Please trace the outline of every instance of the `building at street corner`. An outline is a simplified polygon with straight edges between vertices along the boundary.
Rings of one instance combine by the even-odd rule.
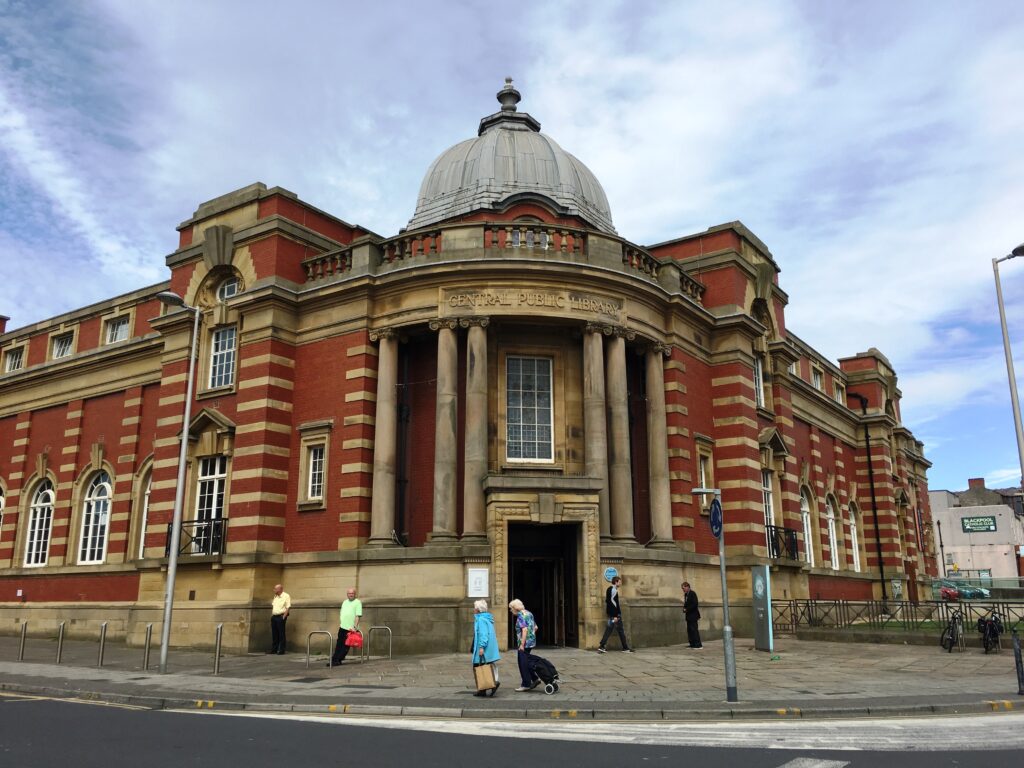
[[[970,579],[972,583],[988,584],[992,579],[1010,579],[1002,587],[1024,578],[1024,505],[1020,488],[987,489],[983,478],[970,478],[967,491],[954,492],[939,490],[928,492],[934,520],[935,550],[939,555],[940,574],[959,579]]]
[[[269,643],[269,604],[274,583],[283,583],[294,600],[288,635],[296,648],[312,629],[333,629],[346,586],[358,586],[368,625],[390,625],[397,652],[468,648],[472,607],[468,584],[489,597],[499,618],[514,595],[536,614],[542,642],[594,648],[604,627],[605,569],[622,573],[627,630],[637,646],[681,642],[681,580],[698,591],[710,636],[721,626],[717,548],[697,486],[721,488],[737,629],[750,625],[750,566],[771,564],[775,599],[917,597],[936,574],[923,447],[901,422],[896,372],[877,349],[830,362],[787,328],[779,265],[763,242],[737,221],[648,246],[618,234],[602,185],[585,165],[542,132],[538,120],[516,109],[521,96],[508,81],[498,95],[501,110],[480,120],[478,134],[442,153],[427,172],[407,228],[385,237],[308,205],[291,191],[258,183],[204,203],[180,226],[180,247],[166,257],[167,281],[0,335],[0,633],[52,633],[60,619],[81,636],[109,621],[108,637],[141,643],[147,623],[161,622],[180,437],[186,438],[189,464],[171,644],[210,645],[219,622],[229,648],[263,650]],[[192,313],[163,306],[156,294],[170,290],[202,311],[193,417],[182,424]]]

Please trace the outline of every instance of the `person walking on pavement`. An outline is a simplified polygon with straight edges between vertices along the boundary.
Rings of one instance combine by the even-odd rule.
[[[538,683],[533,681],[529,660],[530,654],[536,645],[536,625],[532,613],[526,610],[521,600],[515,599],[509,603],[510,612],[516,617],[516,635],[518,639],[517,660],[521,678],[521,687],[515,688],[516,692],[522,692],[530,690]]]
[[[703,647],[698,628],[698,622],[701,617],[699,610],[699,603],[697,595],[691,588],[690,584],[684,581],[681,585],[684,595],[683,610],[686,623],[688,643],[691,649],[703,649]]]
[[[363,611],[361,601],[357,599],[356,589],[350,587],[347,591],[347,599],[341,604],[339,620],[339,629],[336,647],[333,656],[326,666],[330,667],[342,665],[350,647],[346,643],[349,633],[357,630]]]
[[[621,576],[615,576],[606,592],[606,613],[608,617],[607,625],[598,649],[598,653],[606,653],[606,644],[613,631],[617,631],[623,652],[634,653],[627,641],[624,631],[621,608],[621,593],[620,589],[622,581]]]
[[[494,625],[493,615],[488,611],[488,603],[484,600],[477,600],[474,604],[474,622],[473,651],[472,659],[474,667],[488,664],[492,665],[495,686],[489,690],[477,691],[475,695],[479,697],[489,696],[493,697],[500,686],[497,666],[500,656]]]
[[[274,595],[272,602],[271,631],[272,635],[271,654],[284,655],[286,650],[286,624],[291,605],[290,596],[283,590],[282,584],[276,584],[274,588]]]

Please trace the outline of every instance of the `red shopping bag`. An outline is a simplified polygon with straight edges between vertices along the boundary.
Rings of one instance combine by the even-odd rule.
[[[361,648],[363,645],[363,635],[357,630],[350,630],[347,635],[345,642],[346,647]]]

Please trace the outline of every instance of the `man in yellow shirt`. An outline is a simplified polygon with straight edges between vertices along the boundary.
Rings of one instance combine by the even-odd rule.
[[[326,666],[331,667],[342,664],[350,648],[346,643],[349,633],[357,630],[362,614],[362,602],[356,598],[356,588],[348,588],[347,593],[347,599],[341,604],[339,619],[339,630],[336,648],[332,657]]]
[[[274,596],[272,600],[272,612],[271,623],[272,639],[271,654],[284,655],[286,647],[286,623],[291,605],[290,596],[283,590],[282,584],[276,584],[274,588]]]

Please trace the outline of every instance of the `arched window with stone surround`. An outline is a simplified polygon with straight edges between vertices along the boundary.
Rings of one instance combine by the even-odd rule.
[[[141,501],[141,511],[139,516],[138,537],[138,558],[141,559],[145,558],[145,545],[152,487],[152,473],[150,470],[145,477],[142,484],[143,491]]]
[[[832,570],[839,570],[839,554],[835,508],[835,503],[832,497],[828,496],[826,499],[826,513],[828,540],[830,553],[830,566]]]
[[[94,476],[87,489],[83,503],[81,532],[78,563],[83,564],[102,563],[105,559],[107,547],[112,489],[109,475],[104,471],[100,471]]]
[[[860,572],[861,568],[861,563],[859,545],[859,533],[858,529],[859,521],[859,513],[855,502],[850,502],[848,509],[848,518],[850,533],[849,539],[852,556],[852,567],[855,572]]]
[[[47,563],[52,524],[55,496],[52,482],[48,478],[40,483],[33,495],[29,510],[24,565],[29,567],[42,566]]]
[[[813,568],[815,564],[813,521],[812,516],[810,499],[806,490],[801,488],[800,501],[802,532],[804,544],[804,560]]]

